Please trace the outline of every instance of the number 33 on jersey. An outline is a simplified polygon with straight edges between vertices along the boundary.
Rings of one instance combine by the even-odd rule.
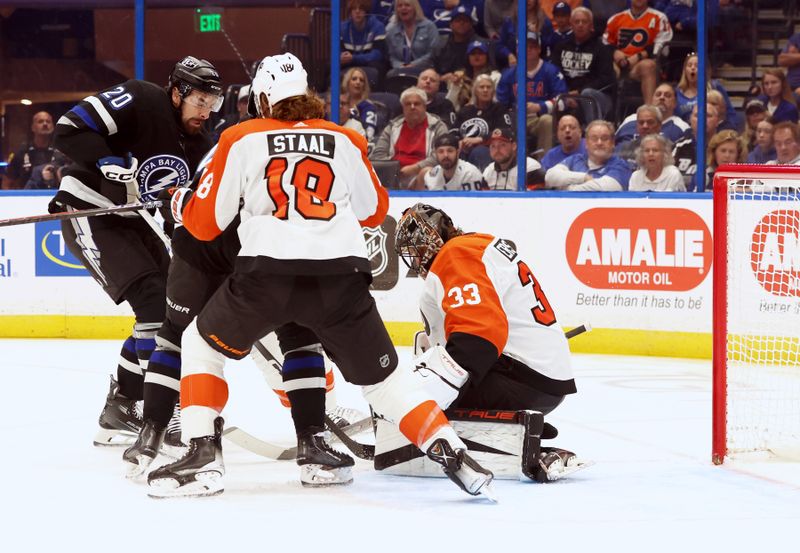
[[[359,226],[377,226],[384,220],[388,207],[388,193],[381,185],[367,157],[367,142],[357,133],[322,120],[287,122],[270,119],[253,119],[230,128],[222,134],[218,146],[200,179],[196,193],[183,212],[183,223],[192,234],[203,240],[211,240],[222,232],[239,212],[242,198],[240,235],[242,246],[240,256],[260,256],[274,260],[298,260],[367,259],[367,250]]]
[[[563,380],[572,378],[568,347],[552,307],[531,270],[507,241],[484,234],[466,234],[448,240],[437,255],[429,271],[420,305],[432,342],[445,344],[453,333],[462,333],[480,337],[491,342],[499,352],[520,361],[549,378]]]

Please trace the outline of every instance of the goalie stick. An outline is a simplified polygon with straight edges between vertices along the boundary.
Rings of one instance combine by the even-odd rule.
[[[375,454],[375,446],[370,444],[363,444],[353,439],[334,424],[326,415],[326,424],[331,432],[358,458],[366,460],[374,460]],[[565,333],[565,338],[570,339],[593,329],[589,323],[585,323],[566,332]],[[547,424],[548,430],[545,435],[549,434],[548,438],[556,437],[557,432],[551,425]]]
[[[59,220],[114,214],[143,210],[156,209],[162,205],[162,201],[158,200],[148,202],[129,204],[104,208],[97,208],[31,216],[0,220],[0,227]]]

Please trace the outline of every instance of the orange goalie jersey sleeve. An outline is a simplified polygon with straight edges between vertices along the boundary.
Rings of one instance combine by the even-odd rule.
[[[493,344],[498,353],[519,361],[541,375],[552,393],[573,393],[575,389],[567,342],[550,304],[527,264],[520,257],[510,242],[485,234],[467,234],[449,240],[436,256],[426,279],[420,306],[432,343],[445,344],[455,332],[477,336]]]

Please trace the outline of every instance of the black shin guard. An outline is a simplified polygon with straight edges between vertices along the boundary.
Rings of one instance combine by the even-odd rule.
[[[301,350],[287,353],[284,361],[282,374],[286,392],[291,404],[291,412],[296,431],[298,435],[308,431],[312,427],[324,427],[325,401],[326,388],[324,359],[321,354],[311,351]]]

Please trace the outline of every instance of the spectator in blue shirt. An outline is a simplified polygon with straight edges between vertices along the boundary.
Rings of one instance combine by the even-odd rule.
[[[380,75],[385,73],[387,66],[385,54],[385,38],[386,32],[384,24],[376,17],[368,14],[371,4],[371,0],[348,0],[347,7],[350,17],[341,23],[341,50],[340,61],[342,69],[353,67],[363,67],[369,78],[369,82],[374,86],[379,82]]]
[[[762,86],[763,94],[757,98],[766,104],[767,110],[775,124],[785,121],[798,122],[798,111],[793,94],[786,77],[782,70],[778,68],[768,68],[763,71],[762,82]]]
[[[437,28],[432,22],[425,18],[418,0],[396,0],[395,11],[386,30],[386,41],[390,65],[392,69],[387,73],[387,78],[399,74],[417,75],[432,65],[432,56],[439,39],[439,34]]]
[[[795,33],[789,38],[787,43],[778,56],[777,62],[779,66],[787,68],[787,79],[791,88],[795,94],[800,94],[800,33]]]
[[[586,155],[585,142],[582,137],[581,127],[577,118],[568,114],[563,116],[558,120],[557,133],[556,133],[558,144],[548,151],[541,160],[541,164],[544,169],[548,170],[570,156],[578,153]]]
[[[771,160],[777,159],[777,154],[773,140],[773,124],[769,118],[758,123],[755,130],[755,136],[756,144],[754,148],[747,156],[747,163],[756,164],[764,164]]]
[[[527,132],[530,137],[535,139],[536,147],[546,151],[553,147],[553,129],[552,114],[556,96],[567,93],[566,83],[563,76],[554,65],[541,59],[541,49],[539,33],[528,31],[527,36],[527,67],[526,90],[527,120]],[[499,102],[511,108],[516,106],[516,72],[514,68],[509,68],[503,74],[497,87],[497,98]]]
[[[613,154],[614,144],[614,125],[601,119],[590,122],[586,129],[586,154],[575,154],[567,158],[546,172],[545,179],[545,187],[575,191],[619,191],[628,189],[631,172],[628,163]]]

